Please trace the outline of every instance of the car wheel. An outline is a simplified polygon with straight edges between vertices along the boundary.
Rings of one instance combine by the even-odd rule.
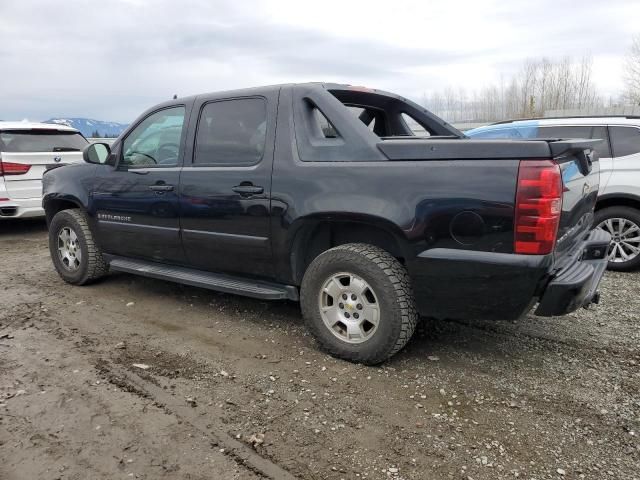
[[[610,270],[621,271],[629,271],[634,270],[640,267],[640,211],[630,207],[609,207],[596,212],[594,223],[598,229],[604,230],[612,236],[612,241],[610,249],[608,267]]]
[[[304,318],[310,330],[322,348],[334,356],[351,361],[371,365],[381,363],[402,349],[413,335],[418,318],[408,274],[405,268],[392,256],[380,248],[364,244],[346,244],[331,249],[316,257],[305,272],[301,287],[301,304]]]
[[[49,226],[49,249],[54,266],[62,279],[69,283],[77,285],[83,285],[99,279],[108,272],[108,266],[103,259],[101,251],[96,244],[84,213],[76,209],[59,211],[53,218]]]

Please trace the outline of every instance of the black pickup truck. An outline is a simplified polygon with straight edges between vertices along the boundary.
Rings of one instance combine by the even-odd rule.
[[[143,113],[112,145],[93,144],[83,152],[86,163],[53,169],[44,175],[44,198],[53,264],[64,281],[81,286],[115,270],[258,298],[299,300],[306,323],[322,347],[337,357],[369,364],[379,363],[399,351],[412,336],[418,317],[517,319],[538,303],[535,313],[543,316],[562,315],[598,301],[597,288],[606,266],[609,235],[591,229],[599,181],[599,163],[593,151],[594,140],[472,140],[415,103],[383,91],[347,85],[314,83],[273,86],[200,95],[166,102]]]

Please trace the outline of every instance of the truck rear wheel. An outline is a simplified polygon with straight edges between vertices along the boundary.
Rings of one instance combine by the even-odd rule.
[[[616,271],[631,271],[640,268],[640,211],[630,207],[608,207],[597,211],[595,215],[594,224],[598,229],[601,229],[611,234],[612,238],[609,257],[608,269]]]
[[[96,244],[84,213],[78,209],[71,209],[58,212],[53,218],[49,226],[49,244],[50,254],[54,265],[60,277],[68,283],[79,285],[83,285],[99,279],[107,273],[108,267],[103,258],[100,249]]]
[[[304,318],[310,330],[323,349],[332,355],[347,360],[371,365],[381,363],[402,349],[413,335],[418,318],[408,275],[405,268],[391,255],[378,247],[353,243],[339,246],[326,251],[315,258],[306,271],[301,286],[301,304]]]

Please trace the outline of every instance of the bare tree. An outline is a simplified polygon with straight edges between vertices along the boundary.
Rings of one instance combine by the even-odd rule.
[[[449,87],[445,88],[444,93],[444,98],[445,110],[447,113],[447,117],[454,121],[458,121],[458,113],[456,107],[456,94],[453,88],[449,86]]]
[[[597,95],[592,78],[592,62],[590,57],[586,57],[577,62],[567,57],[557,61],[546,58],[526,60],[519,71],[509,79],[505,80],[501,75],[500,85],[490,85],[469,94],[462,89],[455,90],[451,87],[447,87],[442,94],[432,93],[425,105],[435,112],[451,121],[492,121],[508,118],[524,118],[543,115],[548,110],[604,107],[604,101]]]
[[[628,100],[637,105],[640,105],[640,33],[633,38],[631,47],[627,55],[625,65],[625,70],[626,96]]]

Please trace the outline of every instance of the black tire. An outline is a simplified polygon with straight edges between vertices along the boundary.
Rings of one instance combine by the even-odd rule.
[[[391,255],[378,247],[354,243],[339,246],[324,252],[314,259],[306,271],[302,282],[300,299],[303,315],[310,330],[322,348],[333,356],[354,362],[372,365],[381,363],[402,349],[413,335],[418,319],[409,277],[405,268]],[[355,275],[365,281],[375,293],[380,314],[377,327],[368,339],[356,344],[350,343],[339,338],[324,322],[320,310],[320,296],[326,281],[341,272],[346,272]]]
[[[104,276],[108,271],[108,266],[105,262],[101,252],[94,239],[85,214],[80,209],[70,209],[58,212],[53,218],[49,226],[49,246],[51,258],[56,269],[61,278],[68,283],[76,285],[84,285],[92,282]],[[65,265],[58,252],[58,237],[61,231],[66,228],[70,228],[75,232],[81,256],[77,269],[72,270]]]
[[[617,206],[605,208],[596,211],[594,219],[594,226],[599,226],[603,221],[614,218],[621,218],[629,221],[640,227],[640,210],[631,207]],[[640,255],[638,255],[631,260],[618,262],[608,261],[608,270],[626,272],[636,270],[640,268]]]

